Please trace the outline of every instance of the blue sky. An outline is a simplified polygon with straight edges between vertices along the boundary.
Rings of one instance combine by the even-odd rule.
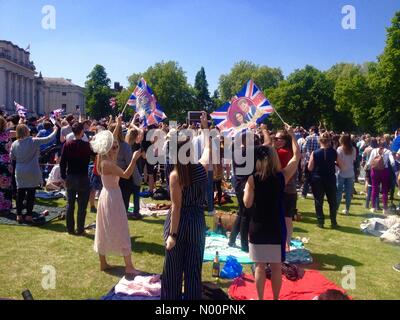
[[[126,86],[129,74],[143,71],[158,61],[176,60],[187,73],[188,81],[193,84],[196,72],[204,65],[211,91],[217,88],[220,74],[228,73],[235,62],[245,59],[259,64],[282,68],[285,76],[309,63],[324,71],[337,62],[350,62],[361,63],[374,60],[384,49],[386,30],[396,10],[400,10],[400,2],[396,0],[207,0],[154,0],[150,1],[126,0],[100,1],[88,0],[0,0],[0,39],[9,40],[24,48],[31,43],[31,58],[44,76],[70,78],[79,85],[84,85],[87,75],[96,63],[104,65],[112,81],[119,81]],[[345,5],[352,5],[356,8],[357,30],[343,30],[341,9]],[[43,5],[53,5],[56,10],[56,30],[46,30],[42,28],[42,9]]]

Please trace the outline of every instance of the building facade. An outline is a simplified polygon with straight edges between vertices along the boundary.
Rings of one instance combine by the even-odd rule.
[[[42,115],[50,112],[55,109],[64,108],[67,113],[75,113],[78,106],[81,112],[85,114],[85,103],[84,88],[74,85],[71,80],[62,78],[46,78],[42,77],[41,73],[37,76],[35,65],[30,59],[30,53],[8,41],[0,40],[0,107],[4,108],[7,113],[15,113],[14,101],[24,106],[33,114]]]

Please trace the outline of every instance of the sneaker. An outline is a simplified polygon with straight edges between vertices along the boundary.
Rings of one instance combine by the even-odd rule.
[[[376,213],[376,210],[373,208],[372,209],[371,207],[370,212],[374,214]]]
[[[343,210],[342,213],[344,215],[349,215],[350,214],[348,210]]]
[[[130,214],[129,213],[128,218],[130,218],[134,220],[142,220],[143,218],[143,216],[139,213],[134,214],[136,213],[132,214]]]
[[[217,213],[216,212],[215,210],[211,211],[210,211],[206,214],[209,216],[213,216]]]
[[[318,223],[317,226],[319,228],[324,229],[324,225],[320,223]]]
[[[334,224],[332,224],[331,227],[333,229],[338,229],[341,227],[336,223]]]
[[[97,211],[96,207],[91,207],[90,212],[93,213],[97,213]]]
[[[397,264],[393,266],[393,270],[398,271],[396,272],[400,272],[400,263],[398,264]]]

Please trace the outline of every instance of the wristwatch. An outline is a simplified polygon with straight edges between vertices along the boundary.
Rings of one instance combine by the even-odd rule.
[[[169,236],[171,236],[175,241],[177,239],[178,235],[175,233],[170,233]]]

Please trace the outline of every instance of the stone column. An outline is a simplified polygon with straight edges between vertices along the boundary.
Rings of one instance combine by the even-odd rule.
[[[0,68],[0,108],[2,105],[6,105],[6,73],[5,69]]]
[[[13,83],[12,73],[13,72],[9,71],[7,76],[8,78],[8,93],[7,106],[7,110],[13,110],[14,105],[13,100],[13,93],[12,89]]]

